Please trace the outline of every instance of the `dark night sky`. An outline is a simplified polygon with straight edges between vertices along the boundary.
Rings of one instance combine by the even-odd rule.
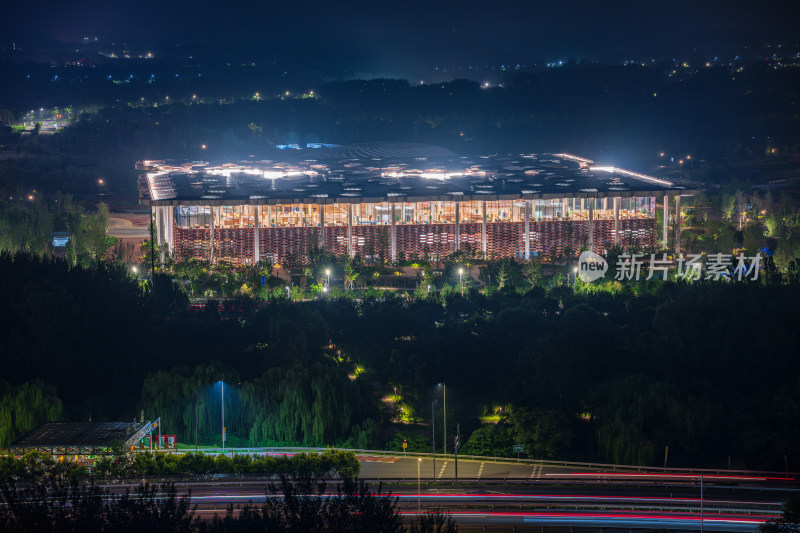
[[[689,54],[694,47],[704,52],[723,54],[735,48],[781,42],[792,45],[797,43],[798,3],[694,1],[659,2],[535,1],[439,1],[435,0],[396,2],[318,2],[314,1],[252,2],[198,0],[186,3],[148,0],[133,2],[78,0],[71,2],[15,2],[4,7],[0,23],[4,41],[32,35],[77,42],[86,35],[153,48],[164,53],[180,42],[185,50],[203,44],[208,52],[251,54],[260,57],[306,57],[337,55],[378,68],[390,69],[423,62],[430,64],[498,62],[523,62],[550,57],[585,57],[614,60],[630,56]]]

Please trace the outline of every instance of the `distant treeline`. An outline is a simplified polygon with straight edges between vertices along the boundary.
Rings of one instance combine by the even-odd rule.
[[[684,69],[672,76],[672,67],[600,66],[516,73],[501,87],[482,88],[478,83],[464,80],[432,84],[411,84],[404,80],[377,79],[326,83],[297,93],[242,91],[218,99],[187,87],[141,100],[143,89],[153,89],[145,80],[133,80],[118,87],[103,79],[97,82],[108,86],[97,96],[105,104],[86,111],[70,127],[55,135],[25,135],[7,129],[0,131],[0,143],[23,157],[0,161],[0,191],[30,185],[20,177],[42,168],[35,185],[52,190],[97,193],[96,178],[103,177],[109,190],[131,192],[136,187],[133,165],[137,159],[180,158],[225,159],[279,157],[274,144],[323,142],[343,144],[379,140],[420,142],[444,146],[459,153],[572,152],[609,160],[617,165],[645,169],[661,151],[678,159],[692,153],[694,164],[679,173],[698,179],[725,181],[733,178],[721,163],[728,157],[800,152],[797,69],[752,65],[734,74],[729,67]],[[60,85],[53,98],[60,101],[72,88],[76,97],[86,88],[79,83]]]
[[[12,422],[3,422],[0,440],[5,444],[37,423],[60,414],[42,408],[60,399],[63,420],[161,418],[165,432],[177,434],[180,442],[220,443],[220,380],[224,381],[228,445],[298,444],[397,449],[405,436],[413,449],[430,449],[429,419],[432,399],[438,398],[436,427],[442,428],[442,390],[435,384],[446,381],[448,438],[460,423],[464,452],[507,455],[511,444],[525,444],[528,456],[661,465],[668,446],[668,465],[740,466],[781,469],[800,462],[800,363],[796,357],[799,281],[766,272],[757,282],[658,282],[541,288],[511,278],[503,288],[484,294],[474,289],[408,297],[390,292],[361,299],[324,299],[293,303],[283,299],[255,306],[244,300],[224,313],[188,311],[170,279],[157,276],[155,303],[148,283],[142,285],[123,269],[100,264],[87,269],[21,255],[0,257],[0,292],[5,303],[0,321],[0,355],[7,382],[0,403]]]

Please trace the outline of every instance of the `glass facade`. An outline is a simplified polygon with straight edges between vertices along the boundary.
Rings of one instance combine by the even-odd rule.
[[[320,227],[320,205],[305,203],[256,206],[252,205],[196,206],[178,206],[173,209],[177,227],[191,229],[210,228],[212,208],[214,212],[215,228],[233,229],[254,227],[257,211],[259,227]],[[530,221],[588,220],[591,204],[594,209],[594,220],[614,220],[614,198],[563,198],[553,199],[485,201],[486,223],[523,222],[525,218],[526,202],[530,202]],[[399,202],[394,205],[395,224],[453,224],[456,219],[456,201],[436,201],[432,202]],[[390,225],[392,217],[392,202],[352,204],[352,225]],[[619,219],[655,218],[656,198],[648,197],[619,198]],[[324,209],[324,226],[347,226],[349,204],[325,204]],[[468,201],[460,203],[459,218],[460,223],[481,223],[483,219],[483,201]]]

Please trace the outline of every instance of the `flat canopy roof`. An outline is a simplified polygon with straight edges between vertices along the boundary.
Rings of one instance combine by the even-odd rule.
[[[11,447],[27,447],[25,448],[64,446],[109,446],[114,440],[125,441],[135,433],[131,424],[123,422],[48,422],[40,425],[13,443]]]
[[[279,160],[248,161],[235,163],[140,161],[136,167],[146,172],[140,178],[140,203],[146,205],[216,205],[310,203],[322,204],[376,202],[457,201],[562,198],[568,197],[588,198],[677,195],[693,192],[662,179],[623,169],[595,165],[593,161],[569,154],[528,154],[460,156],[441,148],[409,143],[370,143],[350,146],[290,151]]]

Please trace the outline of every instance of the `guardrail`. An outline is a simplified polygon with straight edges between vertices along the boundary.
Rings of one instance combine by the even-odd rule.
[[[800,472],[785,472],[750,470],[657,467],[629,465],[530,459],[523,459],[459,454],[458,459],[494,463],[526,464],[559,467],[586,468],[607,471],[612,471],[652,473],[656,472],[680,474],[712,475],[762,475],[796,477],[800,476]],[[407,457],[434,457],[431,452],[412,452],[400,453],[393,451],[357,449],[312,447],[253,447],[251,448],[212,448],[198,449],[198,452],[210,454],[262,454],[266,453],[285,454],[312,452],[323,452],[329,450],[333,450],[353,452],[357,455],[379,456],[400,458]],[[451,453],[445,454],[435,454],[437,459],[453,460],[455,456]],[[171,453],[192,453],[191,448],[181,450],[170,450]]]

